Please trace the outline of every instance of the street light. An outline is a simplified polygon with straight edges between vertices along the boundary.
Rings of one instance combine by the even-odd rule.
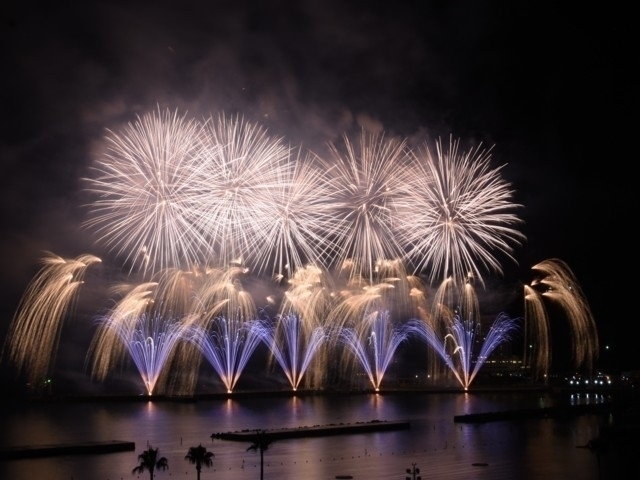
[[[412,476],[412,477],[407,476],[405,480],[421,480],[421,476],[419,475],[420,471],[420,469],[416,467],[416,463],[412,463],[412,468],[407,468],[405,473],[413,475]]]

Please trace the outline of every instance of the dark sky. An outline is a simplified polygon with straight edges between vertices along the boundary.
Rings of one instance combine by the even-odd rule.
[[[637,107],[637,52],[632,48],[631,11],[584,3],[575,8],[549,1],[425,0],[390,2],[320,0],[232,1],[186,2],[90,1],[66,5],[11,2],[1,8],[2,72],[0,76],[3,113],[0,134],[0,179],[1,322],[3,335],[44,250],[67,256],[93,252],[93,239],[81,230],[80,181],[107,128],[114,129],[160,106],[199,116],[238,113],[295,143],[315,150],[357,124],[378,124],[389,134],[412,138],[458,137],[465,142],[493,146],[494,165],[508,164],[502,173],[515,189],[527,242],[515,252],[519,265],[504,268],[526,284],[531,266],[546,258],[561,258],[574,270],[592,308],[604,345],[609,345],[623,364],[640,368],[630,333],[635,322],[630,276],[635,270],[635,228],[631,208],[636,194],[632,128]]]

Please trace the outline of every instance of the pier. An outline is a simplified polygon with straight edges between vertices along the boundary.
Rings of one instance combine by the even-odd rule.
[[[67,455],[112,453],[135,450],[135,442],[112,440],[114,441],[94,442],[89,442],[74,444],[55,444],[27,446],[4,447],[0,449],[0,460],[31,458],[54,456]]]
[[[263,432],[271,439],[276,440],[295,438],[313,437],[333,435],[354,434],[409,429],[411,424],[407,421],[386,421],[374,420],[369,422],[342,424],[319,425],[267,430]],[[257,429],[232,432],[221,432],[212,434],[210,438],[234,441],[251,442],[255,439]]]

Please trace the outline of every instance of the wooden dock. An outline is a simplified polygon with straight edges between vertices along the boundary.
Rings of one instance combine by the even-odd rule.
[[[0,460],[21,459],[53,456],[87,454],[96,454],[111,453],[135,450],[135,443],[133,442],[112,440],[114,441],[94,442],[89,442],[77,444],[58,444],[38,445],[20,446],[0,448]]]
[[[326,436],[333,435],[356,434],[375,432],[409,429],[411,424],[407,421],[384,421],[375,420],[368,422],[341,424],[336,424],[305,426],[294,428],[274,429],[261,431],[271,439],[276,440],[296,438]],[[245,430],[233,432],[221,432],[212,434],[210,438],[233,441],[252,442],[256,437],[258,430]]]

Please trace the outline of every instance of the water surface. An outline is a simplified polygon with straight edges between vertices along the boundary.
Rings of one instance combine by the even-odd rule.
[[[213,467],[203,469],[201,479],[232,480],[260,477],[260,454],[246,449],[251,444],[211,439],[215,432],[283,428],[380,420],[411,422],[408,430],[282,440],[273,443],[265,453],[265,479],[334,479],[336,475],[352,475],[354,479],[406,479],[406,469],[416,465],[421,471],[422,479],[580,480],[599,480],[610,477],[599,475],[597,455],[582,446],[597,435],[602,418],[595,415],[582,415],[563,418],[537,418],[469,424],[453,422],[455,415],[511,409],[552,406],[560,402],[601,402],[606,400],[600,395],[559,398],[545,393],[408,393],[286,397],[282,396],[254,396],[199,400],[191,402],[171,401],[128,402],[114,401],[31,403],[15,404],[5,407],[0,417],[3,429],[0,439],[0,447],[118,440],[135,442],[136,451],[94,455],[61,456],[37,459],[0,461],[0,478],[8,480],[101,480],[149,478],[148,473],[133,475],[138,455],[150,444],[169,460],[169,470],[156,472],[156,480],[176,478],[196,478],[195,468],[184,459],[189,447],[202,444],[215,454]],[[607,465],[610,475],[618,467]]]

